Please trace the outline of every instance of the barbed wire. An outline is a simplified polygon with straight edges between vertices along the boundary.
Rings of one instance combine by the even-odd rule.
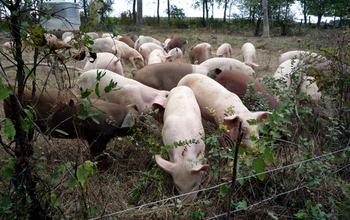
[[[223,183],[207,188],[187,193],[156,201],[146,204],[145,204],[135,207],[123,210],[113,213],[94,218],[88,220],[95,220],[113,216],[119,214],[133,210],[138,209],[140,209],[144,207],[171,200],[181,197],[192,194],[206,191],[214,189],[228,184],[232,182],[233,181],[228,181],[224,183]],[[348,147],[335,151],[322,155],[302,161],[292,164],[284,166],[274,169],[260,173],[244,177],[238,178],[237,177],[236,181],[248,179],[256,176],[273,172],[290,167],[295,166],[300,164],[318,159],[338,153],[348,150],[350,150],[350,149],[349,145]],[[300,189],[300,187],[294,189],[287,192],[282,193],[270,198],[261,201],[248,207],[249,208],[270,200],[274,198],[290,192],[295,191]],[[241,211],[242,209],[238,210],[231,211],[234,212]],[[228,213],[225,213],[221,215],[224,215]],[[221,216],[216,216],[218,217],[222,216],[220,215]],[[307,186],[302,186],[305,187]]]
[[[263,200],[259,202],[249,206],[245,208],[238,209],[230,212],[230,214],[233,213],[238,212],[240,211],[249,209],[253,207],[261,204],[268,201],[283,195],[286,194],[299,190],[306,187],[306,185],[304,185],[299,187],[279,194]],[[219,215],[214,216],[210,218],[208,218],[205,220],[209,220],[213,219],[227,215],[227,211],[226,213],[223,213]]]

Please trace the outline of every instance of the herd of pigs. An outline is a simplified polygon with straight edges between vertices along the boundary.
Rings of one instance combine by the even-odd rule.
[[[101,156],[107,144],[113,137],[127,135],[131,127],[135,126],[136,122],[135,118],[145,111],[149,112],[163,124],[162,134],[164,145],[172,145],[176,142],[188,140],[198,140],[169,150],[169,161],[165,160],[159,155],[155,156],[156,163],[173,176],[175,187],[181,195],[198,189],[201,178],[201,171],[205,171],[209,168],[208,164],[202,164],[201,157],[204,157],[205,143],[203,139],[205,133],[202,123],[202,119],[212,122],[217,126],[226,125],[225,133],[235,141],[237,137],[239,123],[242,122],[243,139],[242,144],[246,147],[255,148],[254,143],[248,138],[253,134],[259,139],[258,125],[249,125],[248,120],[257,118],[261,123],[271,112],[266,111],[250,112],[251,106],[257,103],[251,96],[244,105],[241,99],[245,99],[248,81],[255,83],[253,87],[260,96],[266,96],[267,103],[271,111],[277,108],[279,99],[276,95],[270,94],[262,84],[252,76],[257,65],[255,48],[252,43],[245,43],[241,50],[243,61],[231,58],[232,54],[231,44],[224,43],[213,53],[211,44],[203,42],[192,47],[189,56],[190,63],[183,58],[185,51],[184,45],[189,44],[185,38],[180,36],[168,39],[163,43],[151,37],[146,36],[116,37],[104,33],[101,38],[96,34],[89,34],[94,43],[89,51],[84,45],[79,44],[80,50],[87,54],[86,64],[77,82],[79,89],[83,92],[90,88],[96,89],[97,77],[103,72],[104,76],[99,80],[99,87],[103,88],[110,84],[111,80],[118,83],[116,89],[106,94],[102,88],[99,94],[110,102],[99,99],[93,92],[90,96],[97,108],[89,108],[90,112],[95,113],[100,109],[108,114],[94,114],[94,118],[98,120],[98,125],[89,117],[82,122],[81,133],[82,137],[88,141],[92,157],[99,156],[98,161],[99,169],[104,171],[108,169],[106,156]],[[26,104],[35,103],[35,108],[39,117],[36,122],[43,131],[49,131],[52,137],[65,138],[76,138],[72,117],[73,113],[80,112],[79,103],[87,104],[86,99],[80,99],[78,94],[72,98],[74,105],[59,111],[53,111],[52,106],[58,97],[58,90],[46,89],[41,97],[38,93],[33,99],[30,90],[25,91],[25,98]],[[290,51],[279,56],[279,66],[273,76],[277,79],[283,79],[287,82],[281,86],[281,91],[291,89],[291,75],[295,68],[313,66],[325,73],[329,72],[330,61],[317,54],[304,51]],[[300,75],[299,82],[300,92],[304,92],[317,102],[321,96],[314,78],[314,71],[309,71]],[[74,41],[74,33],[67,32],[62,35],[62,41],[53,35],[47,38],[48,45],[58,44],[68,48]],[[133,79],[125,77],[123,71],[124,60],[128,60],[135,67],[132,71]],[[5,114],[9,116],[13,113],[10,105],[4,103]],[[192,194],[183,199],[188,200],[195,198],[196,194]],[[68,136],[56,131],[56,129],[65,131]],[[11,47],[11,43],[5,43],[4,47]]]

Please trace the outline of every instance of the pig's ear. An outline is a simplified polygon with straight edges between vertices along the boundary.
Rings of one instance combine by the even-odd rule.
[[[159,95],[157,96],[156,96],[153,102],[153,105],[159,105],[163,107],[164,109],[166,106],[167,100],[168,99]]]
[[[207,164],[203,165],[198,165],[192,168],[191,171],[192,174],[197,173],[201,171],[207,171],[209,169],[209,165]]]
[[[270,112],[256,112],[254,113],[253,113],[256,118],[257,118],[261,123],[263,119],[267,119],[268,115],[269,114],[273,114]]]
[[[229,116],[225,116],[224,119],[223,125],[226,125],[228,130],[230,130],[234,127],[238,127],[239,126],[239,122],[241,121],[238,115],[231,115]]]
[[[159,155],[155,155],[155,158],[158,165],[167,172],[171,174],[174,173],[176,165],[173,163],[165,160]]]
[[[122,126],[121,124],[121,128],[128,128],[133,127],[135,123],[135,119],[133,115],[131,114],[133,113],[128,113],[130,114],[127,114],[123,121]]]

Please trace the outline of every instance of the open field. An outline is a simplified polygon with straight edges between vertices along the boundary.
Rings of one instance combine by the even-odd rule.
[[[112,139],[109,144],[106,152],[109,156],[109,171],[105,173],[98,173],[96,167],[92,176],[86,175],[86,190],[77,184],[72,190],[69,184],[71,176],[63,166],[64,163],[73,171],[86,160],[90,159],[87,143],[79,140],[57,139],[46,140],[37,132],[33,143],[35,156],[31,160],[33,171],[37,176],[37,193],[43,198],[43,202],[49,201],[47,211],[53,219],[78,219],[79,213],[86,219],[95,218],[112,213],[121,212],[103,219],[205,219],[225,214],[215,219],[225,219],[228,208],[228,200],[230,184],[200,192],[195,203],[180,204],[177,197],[128,211],[124,210],[172,197],[177,195],[172,178],[155,163],[154,156],[163,146],[161,135],[161,124],[150,118],[146,123],[146,130],[136,129],[129,137]],[[234,203],[232,209],[244,209],[233,214],[230,219],[270,219],[274,217],[281,219],[296,219],[295,214],[303,212],[310,219],[326,219],[325,213],[332,214],[328,219],[349,219],[350,214],[349,183],[349,150],[307,163],[302,163],[268,173],[263,180],[254,177],[238,181],[232,199]],[[190,47],[202,42],[211,43],[214,52],[223,43],[230,43],[234,52],[233,58],[241,60],[241,46],[248,41],[256,46],[257,58],[256,63],[260,65],[255,69],[258,79],[265,76],[272,77],[278,66],[278,54],[292,50],[307,49],[317,52],[319,48],[330,46],[332,42],[340,41],[343,33],[337,29],[328,32],[311,29],[305,31],[300,36],[273,36],[269,38],[255,37],[250,32],[236,34],[223,30],[209,30],[201,28],[185,29],[164,29],[150,28],[146,26],[137,33],[119,31],[120,34],[130,37],[134,34],[151,36],[163,42],[168,38],[183,36],[190,41],[186,47],[185,59],[189,62]],[[349,146],[342,144],[335,148],[336,143],[345,143],[332,139],[332,131],[323,135],[324,130],[318,128],[323,122],[319,115],[302,120],[292,113],[288,115],[292,123],[285,123],[291,135],[285,141],[280,140],[269,145],[274,158],[273,162],[266,165],[265,171],[272,170]],[[200,189],[204,189],[224,183],[231,179],[230,167],[231,157],[226,157],[224,153],[230,153],[231,149],[222,149],[211,142],[206,145],[206,154],[210,168],[208,172],[203,173]],[[264,153],[240,152],[238,177],[243,177],[255,174],[252,170],[252,160]],[[13,186],[4,172],[0,172],[0,197],[6,196]],[[1,146],[0,153],[0,167],[10,167],[11,156]],[[48,76],[49,67],[40,66],[37,75],[38,83],[42,86]],[[219,133],[213,124],[203,121],[208,140]],[[82,69],[86,61],[74,61],[70,59],[65,65]],[[8,79],[13,83],[15,79],[15,66],[5,70]],[[131,77],[132,64],[125,60],[124,75]],[[78,71],[69,68],[69,73],[73,86]],[[24,61],[33,61],[33,52],[24,53]],[[57,84],[53,76],[49,76],[49,86],[57,89]],[[247,207],[272,197],[274,198],[248,209]],[[2,142],[10,143],[1,129]],[[11,65],[1,56],[1,66]],[[4,118],[3,108],[1,103],[0,118]],[[1,45],[7,40],[4,34],[0,41]],[[289,191],[289,193],[277,197],[273,197]],[[7,205],[14,210],[15,204]],[[349,135],[348,133],[343,135],[345,140]],[[339,172],[333,173],[343,167],[346,167]],[[329,139],[324,139],[329,133]]]

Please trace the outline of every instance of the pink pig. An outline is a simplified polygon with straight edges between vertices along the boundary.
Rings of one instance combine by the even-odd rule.
[[[148,65],[151,64],[157,63],[161,63],[164,62],[172,57],[173,56],[169,55],[165,56],[164,54],[164,50],[160,49],[156,49],[152,51],[149,55]]]
[[[160,155],[155,155],[156,163],[167,172],[171,174],[174,180],[175,186],[179,193],[180,194],[188,193],[197,190],[201,181],[201,171],[208,171],[209,165],[207,164],[203,165],[201,159],[205,150],[205,144],[203,140],[205,133],[202,123],[200,109],[197,103],[196,98],[192,90],[185,86],[179,86],[170,91],[168,98],[167,106],[164,115],[164,124],[162,132],[163,141],[164,145],[170,145],[174,146],[174,142],[182,142],[192,140],[196,140],[192,143],[186,143],[182,146],[174,147],[169,150],[169,161],[164,160]],[[183,201],[191,201],[198,195],[196,193],[185,196]]]
[[[267,118],[267,114],[272,114],[269,112],[250,112],[242,102],[240,98],[235,94],[229,91],[220,84],[211,78],[201,74],[192,73],[185,76],[179,81],[178,86],[187,86],[191,88],[195,95],[201,111],[202,117],[219,127],[223,119],[223,125],[227,126],[224,132],[228,134],[234,141],[237,141],[238,128],[241,120],[242,122],[242,131],[244,132],[242,141],[246,147],[255,148],[254,142],[248,138],[252,135],[259,139],[259,132],[258,125],[249,125],[248,120],[253,119],[258,119],[261,123],[262,120]],[[226,112],[231,107],[233,111],[228,113]],[[209,108],[216,112],[213,115]]]
[[[153,51],[153,50],[158,49],[162,51],[164,56],[168,56],[168,55],[161,46],[158,45],[153,43],[146,43],[142,44],[139,48],[139,50],[138,50],[143,57],[145,61],[145,65],[149,64],[148,63],[149,54]]]
[[[153,43],[158,45],[162,47],[163,49],[164,45],[161,42],[151,37],[147,36],[139,36],[139,38],[135,41],[134,48],[134,49],[139,50],[139,48],[142,44],[149,43]]]
[[[124,76],[123,72],[123,68],[119,59],[113,54],[105,52],[101,52],[103,53],[96,53],[96,59],[93,59],[89,53],[88,57],[87,55],[88,59],[83,70],[84,72],[93,69],[106,69],[118,74]]]
[[[82,73],[81,77],[77,80],[77,84],[82,92],[89,88],[95,88],[97,73],[100,72],[104,75],[99,83],[99,87],[100,95],[104,98],[113,103],[128,105],[136,105],[140,113],[151,110],[154,112],[157,109],[159,109],[159,113],[153,116],[158,120],[162,121],[167,99],[166,98],[169,93],[169,91],[156,90],[156,89],[147,86],[135,80],[128,78],[124,77],[113,72],[108,70],[97,69],[93,69]],[[111,80],[117,83],[116,90],[108,93],[104,93],[103,88],[108,85],[109,85]],[[97,96],[91,93],[91,98],[96,98]]]
[[[225,43],[223,44],[217,49],[216,56],[219,57],[223,57],[224,54],[226,58],[227,56],[228,58],[228,53],[230,58],[232,57],[232,48],[230,44],[226,43]]]
[[[231,58],[225,58],[221,57],[223,58],[212,58],[207,60],[200,64],[202,66],[208,67],[210,71],[211,70],[214,70],[212,69],[218,68],[223,71],[226,70],[234,70],[238,72],[242,73],[248,76],[252,76],[252,75],[254,72],[254,70],[249,66],[238,60]]]
[[[116,55],[120,60],[124,61],[124,59],[128,59],[132,64],[135,69],[137,69],[135,62],[142,67],[144,67],[144,60],[142,56],[139,52],[134,49],[130,47],[126,44],[122,43],[123,44],[118,44],[114,46],[111,48],[114,54],[115,52],[116,54]]]
[[[259,66],[255,63],[256,57],[256,51],[254,45],[251,43],[245,43],[242,47],[242,52],[243,62],[247,65],[253,68],[254,70],[254,67],[258,67]]]

